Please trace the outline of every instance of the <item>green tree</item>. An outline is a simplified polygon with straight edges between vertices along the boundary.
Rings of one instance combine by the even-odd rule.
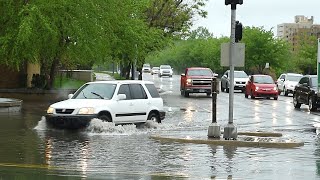
[[[8,17],[15,18],[15,24],[4,27],[10,29],[17,29],[11,33],[4,33],[1,38],[7,41],[1,41],[0,47],[4,50],[0,52],[0,57],[4,59],[6,64],[20,64],[25,61],[30,62],[41,63],[43,73],[50,75],[51,79],[49,83],[49,88],[51,87],[58,67],[73,68],[79,65],[86,65],[90,66],[97,59],[105,58],[110,52],[110,41],[112,38],[112,18],[117,13],[114,7],[115,3],[95,0],[87,1],[77,1],[69,0],[61,1],[55,0],[50,2],[42,1],[27,1],[16,10],[9,10],[9,12],[16,12],[8,15]],[[13,9],[16,7],[9,4],[5,4],[0,8],[9,8]]]
[[[292,60],[291,55],[289,48],[288,43],[280,39],[275,38],[273,33],[270,29],[269,31],[265,30],[261,27],[245,27],[243,31],[243,40],[241,41],[245,43],[245,69],[252,73],[264,73],[266,63],[269,63],[271,68],[277,73],[283,70],[288,63]]]
[[[317,74],[317,48],[318,46],[317,41],[317,37],[315,36],[310,36],[310,34],[306,33],[302,33],[296,37],[298,40],[297,51],[295,60],[295,64],[298,69],[299,72],[305,74]]]
[[[208,31],[208,30],[200,26],[199,28],[191,32],[188,39],[184,40],[178,40],[172,45],[161,51],[154,53],[147,57],[147,61],[153,65],[158,66],[162,64],[169,64],[174,68],[177,73],[183,72],[185,68],[195,66],[204,67],[208,67],[217,73],[222,73],[223,69],[220,65],[220,49],[221,43],[229,41],[229,38],[225,37],[219,38],[213,38],[212,35]]]

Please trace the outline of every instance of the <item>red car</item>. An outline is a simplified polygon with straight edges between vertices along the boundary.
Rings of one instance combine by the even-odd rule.
[[[278,90],[276,85],[272,77],[268,75],[251,75],[249,78],[248,82],[246,83],[245,92],[245,98],[248,98],[249,94],[253,100],[256,97],[265,97],[269,99],[271,97],[275,100],[279,99],[278,98]]]

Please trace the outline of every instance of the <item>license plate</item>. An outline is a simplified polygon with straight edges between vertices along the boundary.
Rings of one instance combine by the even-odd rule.
[[[200,88],[199,92],[205,92],[205,90],[201,89]]]

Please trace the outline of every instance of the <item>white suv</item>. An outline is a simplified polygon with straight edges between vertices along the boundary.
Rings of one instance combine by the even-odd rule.
[[[165,113],[163,109],[163,101],[153,83],[148,81],[126,80],[122,80],[118,81],[100,81],[87,83],[82,86],[73,94],[69,94],[69,99],[52,104],[48,109],[45,117],[48,124],[59,128],[76,129],[88,126],[92,118],[98,118],[104,121],[111,122],[116,124],[141,123],[151,120],[160,123],[165,117]]]
[[[142,71],[148,73],[152,72],[151,71],[151,69],[150,64],[143,64],[143,66]]]
[[[159,75],[158,73],[159,77],[166,76],[172,77],[173,73],[172,69],[170,65],[162,65],[160,66]]]
[[[284,92],[284,96],[288,96],[289,93],[293,93],[295,87],[298,83],[300,79],[301,79],[303,75],[302,74],[292,73],[285,73],[280,75],[276,82],[277,82],[277,86],[279,91],[279,95],[282,92]]]
[[[236,71],[235,69],[234,74],[234,90],[242,90],[240,91],[244,92],[246,84],[248,80],[248,75],[243,71]],[[221,91],[223,92],[225,89],[227,93],[229,93],[230,79],[230,70],[227,70],[223,75],[221,78]]]

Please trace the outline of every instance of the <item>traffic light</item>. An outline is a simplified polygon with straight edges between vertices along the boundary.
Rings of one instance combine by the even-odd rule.
[[[235,42],[237,42],[241,41],[242,37],[242,32],[243,28],[241,23],[238,21],[236,21],[235,32]]]

